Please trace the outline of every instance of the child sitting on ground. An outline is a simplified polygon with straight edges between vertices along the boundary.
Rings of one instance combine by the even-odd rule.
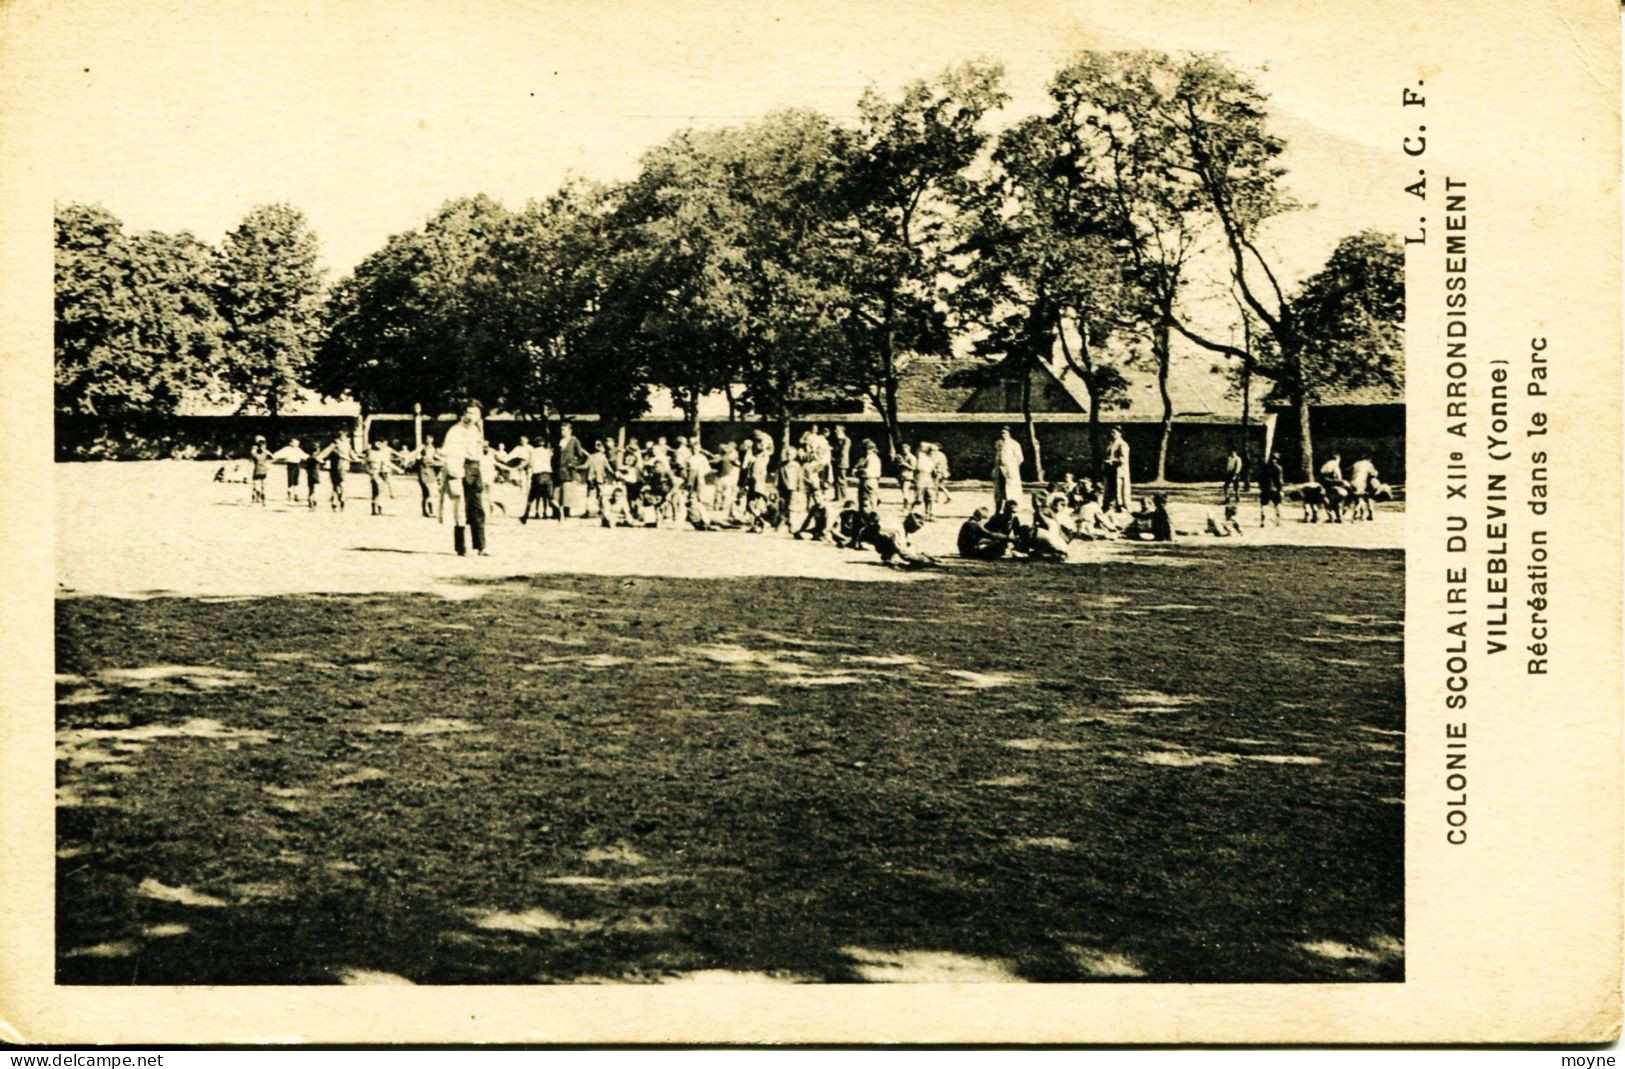
[[[873,544],[883,562],[910,570],[937,566],[941,563],[936,558],[915,549],[908,538],[924,526],[923,516],[911,511],[903,520],[901,531],[882,526],[877,514],[868,513],[868,528],[865,532],[866,539]]]
[[[1237,505],[1233,503],[1226,503],[1223,507],[1222,518],[1217,517],[1212,510],[1208,511],[1206,519],[1206,533],[1216,537],[1238,537],[1242,535],[1242,530],[1237,513]]]
[[[747,511],[749,518],[749,529],[751,533],[760,533],[766,530],[773,530],[779,526],[781,513],[781,503],[775,490],[769,487],[767,493],[753,487],[747,503]]]
[[[862,530],[863,514],[856,508],[853,500],[849,499],[844,502],[841,510],[838,514],[832,540],[835,545],[848,548],[860,548],[859,540]]]
[[[711,521],[708,513],[699,494],[690,494],[686,506],[686,515],[688,523],[697,531],[709,531],[719,529]]]
[[[799,540],[809,533],[814,541],[824,540],[827,534],[828,522],[827,510],[821,485],[813,484],[807,487],[807,511],[801,526],[794,533],[794,537]]]
[[[633,523],[627,509],[627,490],[625,484],[617,481],[606,484],[600,515],[601,526],[605,528],[618,527],[632,527]]]
[[[1123,532],[1123,537],[1130,540],[1168,542],[1173,540],[1171,521],[1166,510],[1166,498],[1160,494],[1154,496],[1149,502],[1143,497],[1132,521]]]
[[[1090,540],[1118,537],[1120,530],[1112,521],[1111,515],[1102,510],[1098,501],[1098,496],[1092,489],[1080,496],[1079,502],[1075,507],[1072,538]]]

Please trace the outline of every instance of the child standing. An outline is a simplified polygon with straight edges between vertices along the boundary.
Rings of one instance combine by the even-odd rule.
[[[390,451],[386,444],[379,442],[369,442],[364,457],[371,490],[371,515],[376,516],[383,515],[382,497],[387,484]]]
[[[265,436],[256,436],[250,452],[250,459],[252,463],[251,502],[262,506],[266,504],[266,486],[272,455],[267,446]]]

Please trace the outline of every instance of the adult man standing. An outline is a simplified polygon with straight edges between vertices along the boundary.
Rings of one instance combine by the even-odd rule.
[[[1002,427],[994,445],[994,463],[992,473],[993,489],[995,501],[995,513],[1002,511],[1005,502],[1018,499],[1021,492],[1021,476],[1020,471],[1024,456],[1021,446],[1013,438],[1008,427]]]
[[[485,556],[483,481],[481,466],[485,450],[481,406],[476,402],[471,402],[465,408],[459,421],[447,431],[441,446],[445,494],[451,501],[454,526],[454,549],[459,556],[466,555],[468,534],[472,535],[473,548],[477,554]]]
[[[1232,448],[1229,452],[1225,462],[1224,477],[1222,489],[1222,503],[1228,503],[1239,501],[1241,490],[1241,481],[1243,470],[1243,464],[1240,454],[1236,449]]]
[[[831,445],[831,469],[829,475],[829,481],[838,498],[844,493],[844,485],[851,463],[851,441],[841,424],[833,427],[833,437]]]
[[[572,424],[565,422],[561,426],[560,442],[553,459],[555,477],[558,485],[559,503],[559,518],[569,517],[577,508],[585,512],[585,494],[581,481],[587,458],[586,452],[580,441],[575,437]]]
[[[872,440],[865,438],[858,466],[858,508],[860,512],[873,512],[878,511],[879,486],[882,468],[879,454]]]
[[[1260,499],[1260,527],[1266,526],[1267,510],[1273,507],[1276,525],[1280,526],[1280,514],[1284,485],[1284,473],[1278,453],[1271,453],[1268,458],[1260,463],[1256,472],[1256,478]]]
[[[1120,427],[1113,427],[1105,456],[1106,480],[1104,508],[1126,511],[1132,499],[1130,468],[1130,449]]]

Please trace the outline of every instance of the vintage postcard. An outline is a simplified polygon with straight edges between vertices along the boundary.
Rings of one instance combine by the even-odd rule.
[[[1610,2],[1299,2],[342,0],[324,5],[16,0],[0,9],[0,400],[6,432],[0,837],[0,1038],[19,1044],[757,1044],[1598,1043],[1619,1037],[1621,965],[1621,520],[1620,31]]]

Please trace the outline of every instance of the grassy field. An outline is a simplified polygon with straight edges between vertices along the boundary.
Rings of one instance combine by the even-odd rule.
[[[958,565],[931,582],[881,583],[795,578],[480,577],[481,596],[452,601],[430,594],[295,595],[242,599],[85,597],[59,600],[58,976],[61,983],[508,983],[660,979],[1334,981],[1403,979],[1402,554],[1393,551],[1303,547],[1175,547],[1096,565]]]

